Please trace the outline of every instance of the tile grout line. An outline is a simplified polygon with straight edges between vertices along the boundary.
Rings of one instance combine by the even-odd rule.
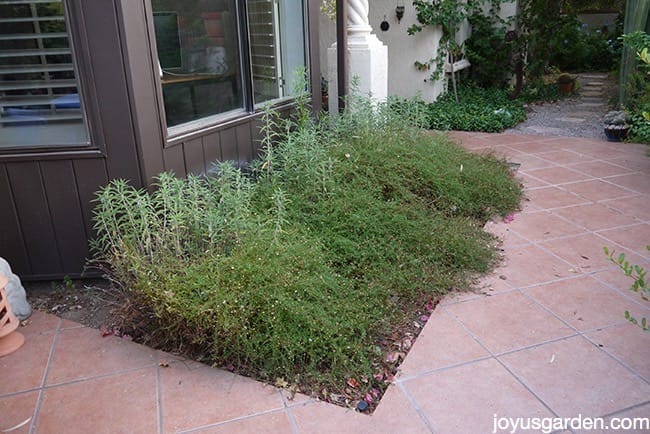
[[[639,378],[646,383],[650,383],[633,369],[606,350],[602,347],[600,347],[588,337],[586,335],[594,330],[581,331],[563,319],[552,310],[544,305],[523,289],[519,289],[520,293],[552,316],[554,317],[576,332],[573,336],[567,336],[556,340],[558,341],[568,339],[578,336],[580,336],[586,341],[603,352],[618,364],[631,373]],[[554,341],[548,341],[528,348],[523,347],[511,352],[502,353],[495,356],[497,358],[509,354],[552,343]],[[622,323],[615,323],[596,328],[596,329],[613,327]],[[575,278],[587,277],[582,275]]]
[[[409,393],[407,389],[403,383],[398,383],[397,385],[402,392],[406,397],[412,407],[416,412],[427,428],[431,434],[436,432],[431,422],[419,405],[416,399]]]
[[[87,377],[78,378],[58,383],[50,384],[42,387],[45,391],[53,388],[87,382],[104,379],[121,375],[149,369],[156,367],[153,365],[147,365],[143,366],[126,369],[103,374]]]
[[[285,408],[281,407],[279,408],[271,409],[256,413],[237,417],[219,422],[195,427],[178,431],[177,434],[188,434],[198,432],[206,429],[220,427],[232,423],[252,419],[256,417],[272,414],[284,412]]]
[[[161,362],[159,352],[156,352],[156,394],[157,416],[157,425],[159,434],[163,434],[164,421],[163,420],[162,399],[160,366]]]
[[[583,334],[583,338],[586,340],[599,350],[603,352],[621,366],[636,377],[637,377],[644,383],[650,385],[650,380],[645,378],[638,372],[630,366],[621,360],[609,351],[603,346],[597,343],[589,337]]]
[[[45,368],[39,389],[38,397],[34,411],[31,425],[29,431],[30,434],[34,434],[35,433],[42,404],[44,392],[46,389],[46,383],[53,357],[60,333],[63,320],[59,317],[56,328],[52,341]]]
[[[493,359],[500,365],[523,387],[548,410],[552,414],[556,417],[559,415],[539,396],[526,384],[505,365],[505,363],[495,356],[493,352],[483,343],[477,337],[463,322],[459,320],[454,316],[452,316],[453,320],[457,323],[492,357],[489,358]]]
[[[615,286],[603,280],[594,274],[593,276],[589,276],[591,277],[600,283],[615,291],[623,297],[632,302],[638,306],[643,308],[648,309],[645,304],[641,303],[638,299],[638,297],[634,297],[629,294],[630,289],[622,290]],[[620,269],[616,266],[612,266],[611,271],[617,271]],[[609,269],[604,271],[610,271]]]
[[[282,390],[278,390],[277,392],[280,396],[283,405],[285,409],[285,413],[288,419],[294,434],[299,434],[300,432],[296,421],[292,411],[290,407],[288,406]]]
[[[650,404],[650,400],[648,400],[619,410],[600,416],[602,418],[606,418],[618,415],[622,413],[642,407],[646,405]]]

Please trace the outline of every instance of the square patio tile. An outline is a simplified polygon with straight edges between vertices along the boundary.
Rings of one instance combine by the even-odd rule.
[[[631,174],[623,175],[612,177],[607,178],[607,181],[613,183],[617,185],[634,191],[640,193],[646,194],[650,193],[650,174],[646,173],[635,173]]]
[[[584,204],[556,210],[553,212],[559,215],[574,223],[594,231],[639,223],[639,220],[625,215],[602,204],[594,203],[589,204]]]
[[[512,230],[512,223],[507,223],[498,220],[496,221],[488,221],[484,226],[485,231],[497,237],[501,243],[501,247],[505,249],[510,248],[508,247],[522,246],[530,243],[530,241],[522,237]],[[513,215],[516,221],[519,217],[528,214],[518,213]]]
[[[594,234],[585,234],[572,237],[559,239],[545,242],[539,245],[549,250],[572,265],[574,272],[584,272],[601,270],[612,265],[609,261],[603,250],[604,246],[612,247],[609,240]],[[635,255],[630,255],[631,260],[639,257]]]
[[[645,145],[646,151],[641,153],[641,155],[638,154],[634,155],[625,155],[618,158],[613,158],[609,160],[610,163],[619,165],[628,169],[641,172],[650,173],[650,159],[645,154],[647,151],[647,145]]]
[[[594,160],[594,157],[580,153],[564,149],[559,149],[561,150],[556,150],[537,154],[538,157],[556,164],[563,165],[575,164],[576,163],[590,162]]]
[[[160,383],[163,420],[163,429],[165,433],[181,431],[227,421],[233,419],[284,408],[280,394],[275,388],[241,376],[203,365],[172,362],[167,368],[160,367]]]
[[[557,150],[562,148],[556,147],[544,140],[540,140],[541,136],[520,136],[511,138],[511,143],[507,143],[508,146],[518,151],[530,154],[540,154],[548,152],[551,150]]]
[[[499,417],[552,417],[551,413],[505,369],[494,358],[438,372],[421,378],[409,381],[404,384],[426,416],[435,432],[446,433],[483,433],[492,432],[495,414]]]
[[[499,357],[532,391],[562,417],[574,417],[580,414],[591,417],[596,417],[612,413],[647,401],[650,391],[649,385],[581,336],[563,340]]]
[[[36,433],[92,433],[96,434],[131,433],[154,433],[158,431],[158,423],[156,393],[156,377],[155,368],[142,370],[50,388],[44,391],[42,404],[36,422]]]
[[[602,434],[611,433],[613,428],[618,428],[617,431],[627,434],[647,434],[650,429],[650,404],[636,407],[605,418],[605,422],[609,428],[604,430],[576,431],[578,433],[585,433]],[[626,424],[631,423],[632,424],[629,429],[622,429],[621,424]],[[616,419],[616,426],[611,425],[615,417]]]
[[[302,406],[292,407],[291,411],[293,415],[300,433],[319,434],[329,434],[333,433],[342,434],[355,434],[367,432],[374,432],[370,427],[372,421],[370,416],[359,413],[353,410],[326,403],[318,401]]]
[[[520,171],[526,171],[543,168],[546,168],[554,166],[554,163],[531,154],[521,153],[519,155],[513,156],[511,162],[521,163]]]
[[[519,172],[516,177],[521,182],[525,189],[531,189],[536,188],[547,187],[551,185],[547,182],[537,178],[525,172]]]
[[[394,385],[390,385],[386,391],[379,406],[370,417],[370,425],[372,433],[381,433],[390,434],[397,433],[422,434],[431,432],[410,402],[408,398],[398,386]]]
[[[15,352],[0,358],[0,396],[36,388],[41,387],[48,362],[55,334],[51,333],[33,334],[25,337],[25,344]]]
[[[148,366],[154,366],[157,362],[155,350],[142,345],[137,344],[125,339],[112,336],[102,337],[99,330],[84,327],[64,330],[59,333],[47,379],[47,385],[59,384],[72,380],[90,378],[96,376]]]
[[[597,345],[602,345],[602,349],[615,357],[624,363],[647,381],[650,381],[650,366],[647,361],[650,347],[650,333],[644,332],[641,328],[626,321],[625,323],[586,334],[586,337]]]
[[[564,184],[589,179],[591,179],[591,176],[565,167],[556,167],[558,166],[549,168],[530,170],[526,172],[526,173],[544,181],[552,185]]]
[[[603,203],[609,207],[617,210],[623,214],[629,216],[636,217],[638,220],[648,222],[650,221],[650,196],[638,194],[634,196],[607,201]]]
[[[536,246],[531,245],[522,247],[514,248],[507,251],[504,263],[495,270],[495,273],[504,277],[511,286],[518,288],[539,284],[556,280],[560,278],[571,277],[574,272],[571,264],[564,261]]]
[[[573,330],[547,312],[533,301],[519,292],[511,292],[444,307],[470,330],[474,336],[494,354],[498,354],[550,340],[576,334]]]
[[[34,334],[52,333],[56,332],[58,326],[61,320],[56,316],[44,313],[34,309],[32,315],[25,321],[21,323],[25,325],[16,330],[26,336]]]
[[[563,185],[563,188],[584,198],[595,202],[623,197],[634,193],[610,183],[600,180],[589,180]]]
[[[543,209],[552,209],[554,208],[571,206],[579,204],[588,203],[586,199],[556,187],[551,186],[532,190],[526,192],[526,195],[534,204]]]
[[[510,228],[520,235],[532,241],[537,242],[555,238],[584,233],[584,229],[561,218],[547,211],[516,215],[514,220],[509,224]]]
[[[637,304],[642,308],[647,307],[647,302],[645,302],[634,292],[630,290],[630,288],[634,282],[633,278],[625,275],[623,271],[617,266],[613,265],[607,269],[594,274],[592,277],[604,283],[617,291],[630,300]],[[638,263],[648,271],[650,268],[650,262]]]
[[[245,434],[276,433],[291,433],[293,429],[285,411],[279,411],[271,413],[226,423],[191,432],[206,434]]]
[[[399,377],[410,377],[421,373],[448,366],[489,356],[488,352],[477,343],[467,331],[439,306],[433,313],[412,347],[407,356],[399,368],[400,373]]]
[[[30,432],[34,414],[36,408],[38,397],[38,392],[29,392],[23,394],[15,395],[10,397],[0,398],[0,425],[0,432],[5,433],[11,432],[13,434],[26,434]],[[12,428],[28,420],[30,421],[18,429],[10,430]]]
[[[574,279],[569,279],[524,290],[539,302],[578,330],[587,330],[619,323],[625,322],[624,313],[629,304],[629,300],[622,296],[616,291],[590,277],[582,277]]]
[[[573,169],[587,174],[597,178],[626,174],[632,172],[633,170],[603,161],[597,160],[596,161],[586,162],[575,164],[570,164],[569,167]]]
[[[650,259],[650,251],[645,247],[650,245],[650,223],[641,224],[622,228],[599,231],[598,235],[619,244],[628,249],[628,252],[626,252],[622,249],[616,249],[621,253],[632,252]]]

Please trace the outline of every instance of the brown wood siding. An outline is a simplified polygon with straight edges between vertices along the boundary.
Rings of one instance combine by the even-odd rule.
[[[14,271],[24,279],[59,279],[65,276],[80,277],[89,254],[88,240],[93,234],[92,214],[94,193],[112,178],[129,179],[135,186],[143,186],[133,121],[129,109],[129,98],[122,44],[120,40],[116,1],[94,2],[72,0],[68,2],[71,19],[68,24],[72,31],[91,133],[91,145],[88,149],[27,152],[18,155],[0,154],[0,255],[9,261]]]

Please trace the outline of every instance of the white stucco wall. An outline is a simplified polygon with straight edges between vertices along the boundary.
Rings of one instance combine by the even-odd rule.
[[[388,94],[409,97],[419,95],[426,101],[433,101],[445,88],[445,80],[439,80],[434,83],[429,82],[430,71],[417,71],[414,65],[415,60],[424,62],[436,56],[441,30],[428,28],[413,36],[408,35],[407,30],[409,26],[416,23],[416,12],[410,0],[404,0],[405,14],[399,24],[395,14],[395,8],[398,3],[394,0],[370,0],[369,21],[374,33],[388,48]],[[320,26],[320,62],[323,76],[328,79],[328,69],[327,50],[336,40],[336,34],[335,23],[321,13]],[[502,17],[515,15],[515,2],[502,5]],[[458,39],[459,43],[469,36],[469,26],[464,26],[459,33]],[[389,31],[380,31],[380,24],[385,19],[390,25]]]
[[[416,60],[425,61],[433,57],[437,50],[437,42],[440,37],[440,30],[426,29],[412,37],[407,34],[407,28],[416,22],[415,11],[412,5],[408,0],[404,2],[406,13],[399,24],[395,15],[396,0],[370,0],[370,6],[369,21],[375,35],[388,47],[388,94],[409,97],[419,95],[427,101],[433,101],[443,89],[443,81],[432,83],[423,81],[429,78],[430,72],[417,71],[413,65]],[[323,74],[327,80],[327,50],[336,40],[336,34],[335,23],[321,13],[320,28],[320,58]],[[380,24],[385,19],[391,25],[388,31],[384,32],[380,30]]]

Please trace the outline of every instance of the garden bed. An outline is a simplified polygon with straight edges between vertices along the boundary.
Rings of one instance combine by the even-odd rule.
[[[518,207],[522,190],[505,163],[494,157],[470,154],[441,136],[428,134],[412,125],[423,125],[421,105],[414,103],[372,105],[368,100],[350,100],[348,114],[314,123],[305,107],[299,107],[295,119],[282,120],[272,112],[265,114],[263,155],[245,172],[222,162],[209,177],[178,179],[169,174],[160,175],[154,193],[136,190],[119,180],[100,191],[95,216],[97,261],[110,267],[113,278],[122,283],[129,300],[122,315],[127,320],[121,330],[154,347],[187,354],[199,360],[341,405],[373,409],[440,297],[455,288],[466,288],[473,276],[488,271],[499,260],[494,238],[481,229],[490,216],[507,214]]]

